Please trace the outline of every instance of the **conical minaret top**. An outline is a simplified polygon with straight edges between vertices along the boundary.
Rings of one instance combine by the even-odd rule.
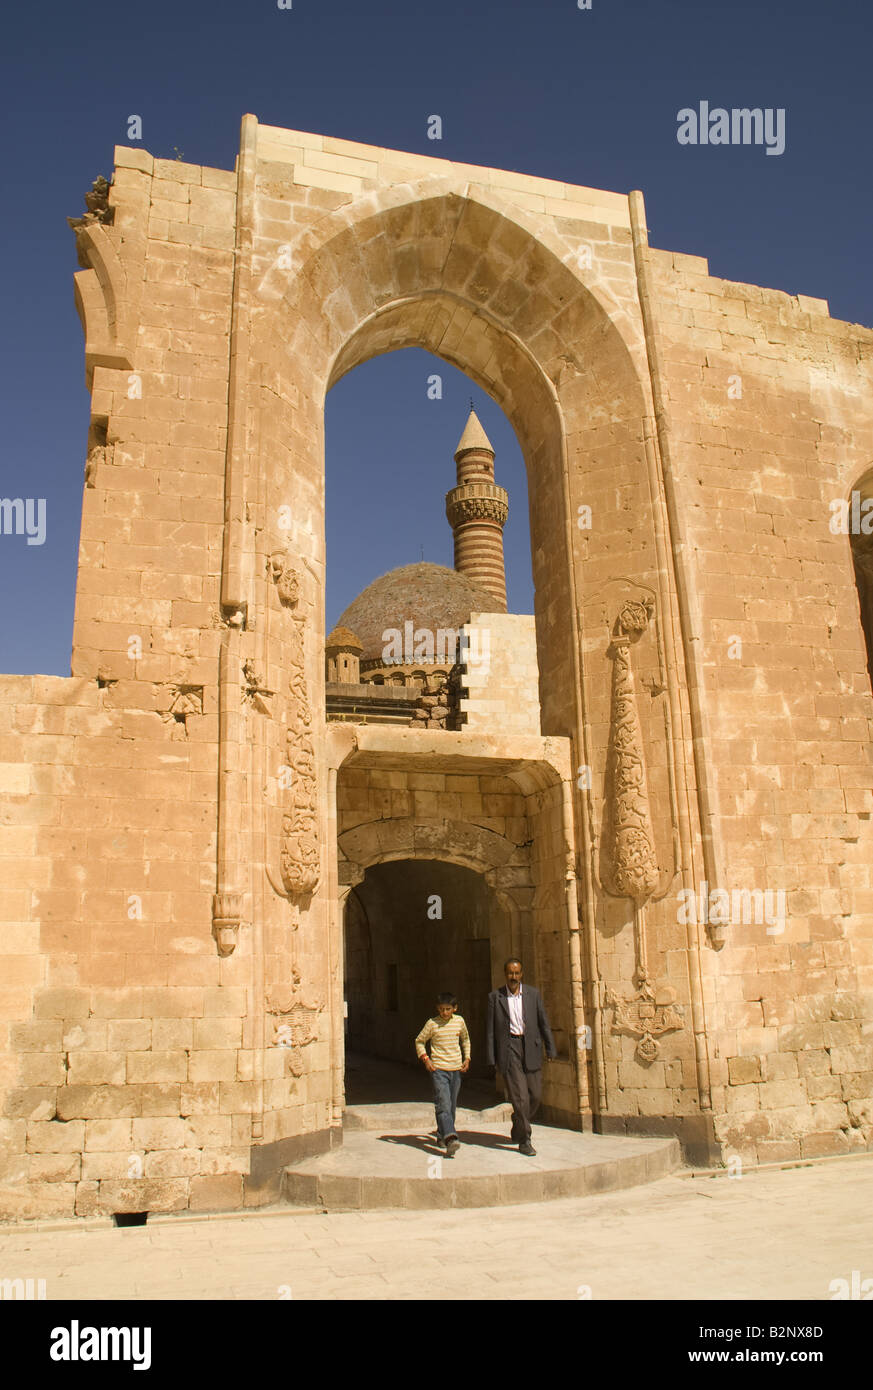
[[[494,483],[494,450],[475,412],[472,408],[454,456],[457,467],[457,486],[446,495],[446,514],[453,531],[455,569],[489,589],[495,598],[495,611],[506,612],[506,594],[502,531],[508,515],[508,497],[506,491]]]

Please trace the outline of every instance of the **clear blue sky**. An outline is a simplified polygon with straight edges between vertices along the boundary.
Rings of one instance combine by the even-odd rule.
[[[153,154],[231,169],[243,111],[268,123],[551,177],[610,190],[644,189],[653,245],[707,256],[715,275],[827,298],[834,316],[873,325],[870,53],[873,22],[871,0],[769,0],[721,5],[708,0],[594,0],[590,11],[564,0],[298,0],[282,11],[273,0],[152,0],[146,5],[47,2],[4,9],[2,74],[7,210],[0,226],[4,314],[0,495],[47,498],[46,544],[27,548],[22,537],[0,536],[0,575],[7,616],[0,638],[0,670],[68,674],[88,408],[81,333],[73,304],[74,243],[64,217],[82,212],[82,194],[98,173],[110,174],[113,144],[126,143],[128,116],[142,115],[144,147]],[[328,405],[329,621],[380,570],[421,558],[450,563],[451,549],[441,498],[452,482],[452,451],[464,422],[469,386],[447,366],[443,402],[426,400],[427,358],[412,352],[388,355],[359,369],[333,390]],[[787,149],[776,158],[756,147],[679,147],[675,113],[702,100],[716,105],[786,108]],[[511,608],[531,610],[523,472],[513,434],[495,406],[473,387],[476,404],[498,450],[498,477],[510,490],[512,511],[506,537]],[[384,508],[383,497],[398,476],[410,482],[405,508]],[[443,118],[442,144],[427,140],[427,116]]]

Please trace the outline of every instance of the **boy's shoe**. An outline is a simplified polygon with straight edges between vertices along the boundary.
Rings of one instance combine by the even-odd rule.
[[[446,1147],[446,1153],[448,1158],[453,1158],[456,1153],[460,1148],[460,1143],[457,1137],[452,1137],[447,1140]]]
[[[536,1156],[536,1152],[529,1140],[519,1144],[519,1152],[525,1156]]]

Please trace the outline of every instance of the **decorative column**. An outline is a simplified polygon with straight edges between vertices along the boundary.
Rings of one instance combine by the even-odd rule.
[[[637,1055],[642,1062],[651,1062],[659,1055],[659,1036],[685,1027],[684,1017],[675,1005],[676,993],[671,985],[653,986],[648,965],[645,907],[659,886],[659,872],[649,800],[644,752],[630,654],[631,646],[646,629],[653,614],[653,603],[629,601],[622,606],[614,627],[610,653],[613,659],[612,704],[608,774],[610,821],[607,850],[609,872],[603,883],[612,894],[633,900],[635,948],[634,996],[628,1000],[609,990],[606,1003],[614,1010],[613,1031],[637,1038]]]
[[[457,468],[457,486],[446,495],[446,514],[454,535],[454,569],[488,589],[495,597],[495,611],[506,612],[506,591],[502,531],[508,516],[508,497],[506,491],[494,483],[494,451],[475,412],[471,409],[464,431],[454,456]]]

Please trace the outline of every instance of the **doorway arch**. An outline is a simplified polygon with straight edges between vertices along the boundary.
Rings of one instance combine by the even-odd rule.
[[[471,1076],[485,1077],[485,1025],[487,998],[500,961],[512,950],[510,915],[482,874],[446,859],[395,859],[370,866],[346,900],[344,981],[347,1010],[347,1049],[407,1065],[415,1062],[414,1038],[436,1009],[436,995],[442,991],[454,992],[470,1033],[473,1062]]]

